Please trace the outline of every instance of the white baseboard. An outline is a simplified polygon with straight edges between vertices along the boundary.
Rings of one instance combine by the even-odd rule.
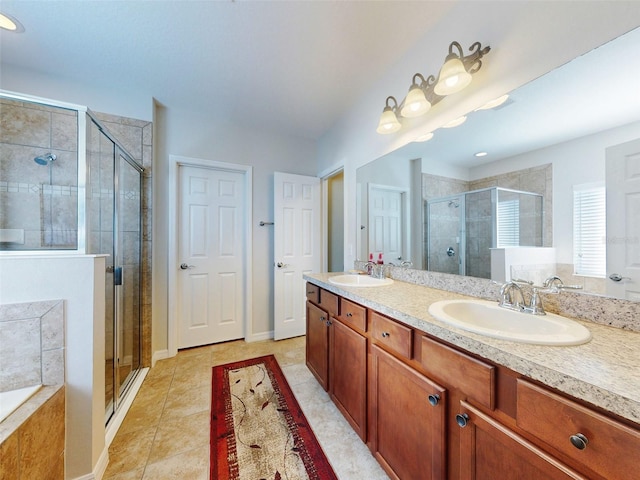
[[[172,357],[171,356],[168,349],[163,349],[165,350],[160,350],[153,352],[152,357],[152,367],[154,367],[157,361],[168,358]]]
[[[105,439],[106,448],[108,449],[113,440],[136,396],[150,368],[142,368],[134,380],[122,403],[117,410],[107,426],[106,430]]]
[[[108,451],[108,445],[106,445],[103,450],[99,457],[97,462],[92,472],[75,478],[74,480],[101,480],[103,477],[109,462]]]
[[[273,339],[273,331],[266,331],[268,332],[264,332],[256,334],[252,334],[245,337],[245,341],[248,343]]]

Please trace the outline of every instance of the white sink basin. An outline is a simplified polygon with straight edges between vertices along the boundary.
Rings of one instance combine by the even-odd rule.
[[[544,315],[534,315],[515,311],[499,307],[496,302],[477,300],[446,300],[433,303],[429,308],[429,313],[438,320],[462,329],[490,337],[531,344],[565,346],[582,344],[588,342],[591,337],[590,331],[582,325],[570,319],[551,313]]]
[[[388,278],[380,279],[372,277],[368,275],[346,274],[329,277],[329,282],[339,286],[354,287],[373,287],[390,285],[394,282],[393,279]]]

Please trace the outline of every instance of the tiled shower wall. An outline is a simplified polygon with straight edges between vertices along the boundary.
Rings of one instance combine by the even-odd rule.
[[[36,385],[63,385],[65,380],[64,367],[65,330],[64,325],[64,302],[59,300],[0,305],[0,372],[0,392],[13,390]]]
[[[0,243],[3,250],[24,250],[75,249],[77,244],[77,111],[0,98]],[[33,159],[50,153],[58,158],[48,166],[36,163]]]

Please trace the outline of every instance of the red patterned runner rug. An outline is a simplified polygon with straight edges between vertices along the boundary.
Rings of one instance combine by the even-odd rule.
[[[211,480],[291,480],[306,479],[329,480],[337,479],[295,398],[274,356],[270,355],[213,367],[211,433],[210,440]]]

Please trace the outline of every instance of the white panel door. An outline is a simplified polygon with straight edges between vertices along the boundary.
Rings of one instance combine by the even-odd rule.
[[[607,270],[607,294],[620,298],[625,298],[629,300],[640,301],[640,139],[608,148],[606,152],[606,202],[607,236],[606,240]]]
[[[179,166],[179,265],[174,266],[178,280],[178,308],[179,314],[178,349],[244,338],[244,300],[245,270],[243,250],[246,246],[243,226],[245,211],[244,174],[236,172],[189,166]]]
[[[376,186],[370,186],[369,193],[369,252],[363,252],[367,254],[372,253],[374,262],[378,260],[378,255],[382,252],[384,262],[398,262],[404,260],[404,254],[403,250],[404,240],[403,236],[404,210],[403,206],[404,196],[402,191],[392,187]]]
[[[306,296],[303,274],[321,271],[321,224],[320,179],[313,177],[275,172],[274,179],[274,339],[278,340],[306,334],[306,312],[305,308]]]

